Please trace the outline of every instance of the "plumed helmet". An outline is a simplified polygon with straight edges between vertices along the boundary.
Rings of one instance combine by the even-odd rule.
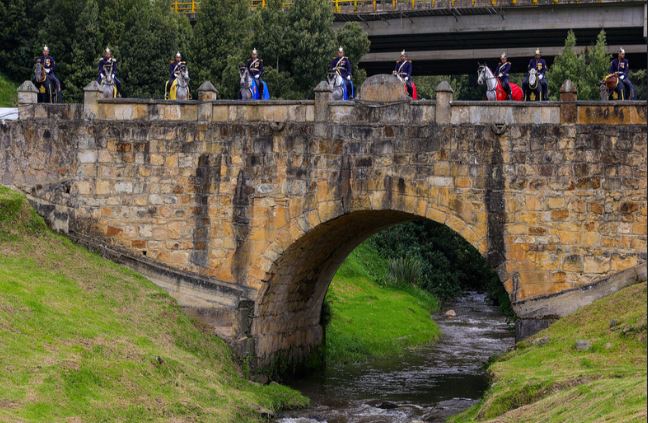
[[[406,51],[403,49],[400,54],[401,56],[405,56],[406,55]]]
[[[338,49],[339,52],[344,53],[344,50],[342,46],[341,45]]]
[[[503,52],[500,56],[500,58],[507,58],[507,56],[505,52]]]
[[[621,46],[618,51],[618,53],[623,54],[625,54],[625,51]]]
[[[253,48],[252,53],[252,54],[257,55],[258,53],[258,52],[256,48]]]
[[[49,52],[49,47],[46,45],[43,46],[43,51],[45,51]]]
[[[540,49],[539,48],[535,50],[535,54],[538,55],[542,54],[541,53]]]
[[[178,57],[182,57],[181,53],[178,51],[175,56]]]
[[[108,48],[106,48],[104,52],[106,54],[111,54],[111,50]]]

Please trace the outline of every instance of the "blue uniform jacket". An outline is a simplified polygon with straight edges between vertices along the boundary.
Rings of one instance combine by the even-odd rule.
[[[535,69],[539,75],[540,74],[544,75],[547,70],[547,66],[546,62],[542,57],[541,59],[531,58],[528,65],[528,70]]]
[[[508,78],[511,66],[510,62],[507,61],[507,62],[499,64],[496,72],[496,76],[499,77],[499,74],[503,74],[501,78]]]
[[[619,74],[624,76],[624,78],[628,78],[629,74],[629,64],[628,60],[624,58],[621,62],[616,58],[612,60],[609,72],[612,73],[618,72]]]
[[[103,69],[104,64],[106,64],[107,60],[108,59],[102,58],[99,63],[98,67],[98,71],[99,79],[100,79],[104,72]],[[116,78],[117,74],[117,63],[113,58],[113,64],[112,62],[113,68],[113,74]]]
[[[411,79],[412,69],[412,62],[409,60],[405,60],[401,61],[397,61],[394,69],[398,75],[402,78],[407,80]]]
[[[50,75],[51,74],[55,72],[56,66],[55,60],[53,56],[49,55],[47,57],[43,55],[39,56],[39,60],[43,65],[45,69],[49,70]]]
[[[332,60],[329,66],[329,69],[338,70],[342,78],[347,79],[348,76],[351,76],[352,72],[352,66],[350,60],[345,56],[341,57],[337,57]]]
[[[258,75],[260,79],[263,75],[264,71],[263,59],[258,58],[254,60],[252,58],[248,58],[246,62],[246,66],[250,74],[253,78],[257,76]]]

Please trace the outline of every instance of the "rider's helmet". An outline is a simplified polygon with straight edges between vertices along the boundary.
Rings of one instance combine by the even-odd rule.
[[[625,51],[621,46],[618,50],[618,54],[619,58],[624,58],[625,52]]]
[[[405,60],[407,57],[406,51],[403,49],[400,54],[400,58],[401,60]]]
[[[253,48],[252,53],[251,51],[252,58],[256,59],[256,58],[258,54],[258,52],[256,48]]]
[[[44,44],[42,52],[44,56],[49,54],[49,49],[47,45],[45,45]]]
[[[340,46],[337,53],[338,57],[340,57],[344,56],[344,50],[342,46]]]
[[[535,54],[536,58],[540,58],[541,54],[541,52],[539,48],[538,47],[535,51]]]
[[[505,52],[503,52],[500,56],[500,60],[505,61],[507,58],[507,56]]]
[[[104,58],[106,58],[107,59],[112,57],[112,53],[110,49],[108,48],[107,47],[104,51]]]
[[[180,52],[178,51],[175,56],[176,63],[177,62],[178,62],[182,60],[182,56]]]

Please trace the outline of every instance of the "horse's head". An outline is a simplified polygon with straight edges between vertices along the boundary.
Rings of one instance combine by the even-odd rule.
[[[246,66],[242,64],[239,65],[240,85],[242,87],[249,87],[250,85],[250,77],[249,72]]]
[[[178,78],[179,83],[184,83],[188,81],[189,81],[188,69],[185,62],[180,62],[176,67],[174,73],[174,74],[177,80]]]
[[[529,88],[533,89],[537,88],[538,82],[538,74],[536,70],[534,69],[530,69],[528,73],[528,82]]]
[[[486,71],[487,67],[485,66],[487,65],[479,64],[477,72],[478,77],[477,81],[478,85],[482,85],[485,83]]]
[[[113,62],[110,60],[103,65],[103,80],[107,83],[113,83]]]
[[[604,79],[604,81],[606,86],[609,90],[613,90],[617,87],[618,83],[618,78],[616,74],[612,73],[613,74],[608,74]]]
[[[34,64],[33,73],[34,81],[38,82],[36,83],[42,83],[46,81],[47,75],[45,71],[45,68],[42,63],[40,59],[36,59]]]

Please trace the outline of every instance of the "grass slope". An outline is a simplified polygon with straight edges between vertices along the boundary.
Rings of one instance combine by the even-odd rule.
[[[555,323],[549,328],[517,345],[515,349],[490,366],[494,381],[483,401],[463,414],[454,418],[453,422],[482,421],[513,422],[646,422],[646,386],[647,378],[646,355],[646,282],[627,288],[600,300]],[[579,352],[575,347],[577,339],[591,342],[591,347]]]
[[[18,85],[13,82],[9,80],[0,73],[0,107],[15,107],[17,100],[17,89]]]
[[[263,386],[245,380],[240,374],[224,342],[197,329],[167,294],[133,271],[106,260],[49,231],[21,196],[0,186],[0,421],[204,421],[235,422],[259,420],[259,407],[274,409],[306,405],[307,400],[297,392],[277,384]]]
[[[430,317],[430,313],[438,309],[438,300],[431,294],[415,287],[398,287],[382,286],[378,283],[387,272],[387,261],[365,242],[354,250],[337,271],[327,295],[327,299],[331,312],[331,319],[326,332],[326,360],[330,363],[340,363],[366,360],[367,358],[396,354],[405,347],[419,345],[433,341],[440,333],[438,327]]]

